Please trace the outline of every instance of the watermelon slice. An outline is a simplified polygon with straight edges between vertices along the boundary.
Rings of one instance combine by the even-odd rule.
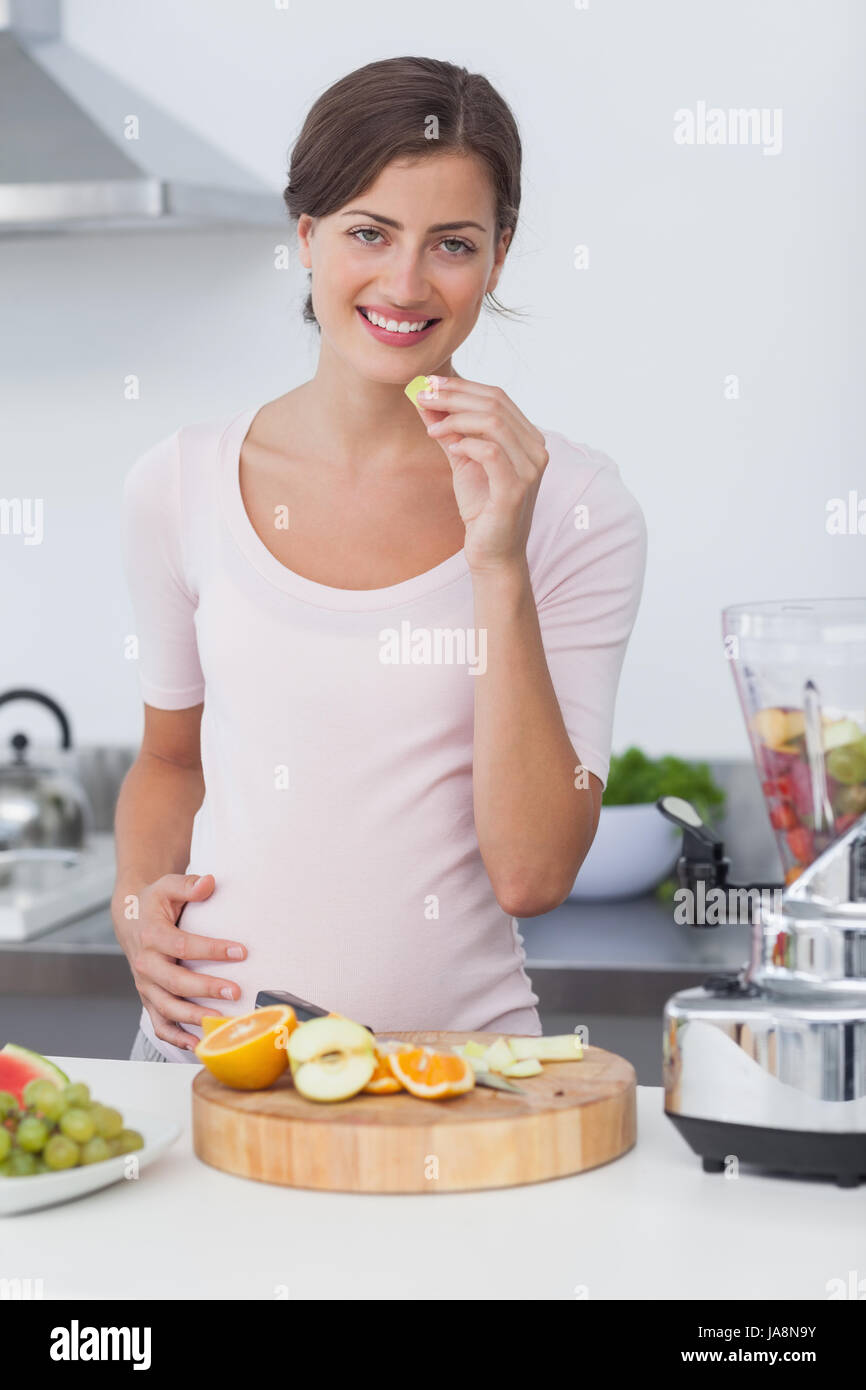
[[[42,1055],[15,1044],[7,1043],[0,1051],[0,1091],[10,1092],[23,1107],[23,1091],[28,1082],[35,1079],[48,1079],[60,1087],[69,1082],[68,1076],[59,1068]]]

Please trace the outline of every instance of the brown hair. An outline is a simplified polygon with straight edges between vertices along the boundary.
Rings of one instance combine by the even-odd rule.
[[[303,214],[327,217],[369,187],[388,163],[398,158],[424,158],[446,150],[475,155],[486,164],[491,176],[495,200],[496,243],[505,228],[516,229],[520,200],[521,144],[515,118],[506,102],[484,76],[447,62],[425,57],[399,57],[371,62],[344,76],[326,90],[311,107],[292,151],[284,202],[294,222]],[[310,293],[303,306],[304,321],[317,323]],[[513,314],[490,291],[486,298],[496,312]],[[429,139],[425,133],[433,116],[438,123],[438,139]]]

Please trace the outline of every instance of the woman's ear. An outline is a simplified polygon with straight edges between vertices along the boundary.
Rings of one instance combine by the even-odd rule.
[[[311,269],[311,256],[310,239],[312,235],[314,220],[310,214],[301,214],[298,220],[297,229],[300,262],[307,270]]]
[[[504,265],[506,255],[513,233],[513,229],[505,228],[501,235],[495,251],[494,262],[486,288],[485,293],[490,293],[494,291]]]

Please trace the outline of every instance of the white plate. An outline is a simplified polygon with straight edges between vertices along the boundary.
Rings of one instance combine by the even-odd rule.
[[[121,1155],[100,1162],[57,1172],[23,1177],[0,1177],[0,1217],[53,1205],[79,1197],[124,1179],[126,1162],[130,1155]],[[137,1130],[144,1136],[144,1147],[134,1152],[139,1169],[143,1169],[161,1155],[177,1138],[181,1132],[178,1124],[156,1116],[132,1111],[124,1114],[124,1127]]]

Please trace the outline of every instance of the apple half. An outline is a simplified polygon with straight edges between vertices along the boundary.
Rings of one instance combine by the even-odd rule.
[[[307,1099],[320,1102],[333,1102],[348,1099],[362,1090],[370,1080],[376,1068],[375,1039],[369,1031],[353,1021],[337,1016],[329,1016],[310,1020],[298,1026],[289,1037],[287,1052],[295,1089]]]

